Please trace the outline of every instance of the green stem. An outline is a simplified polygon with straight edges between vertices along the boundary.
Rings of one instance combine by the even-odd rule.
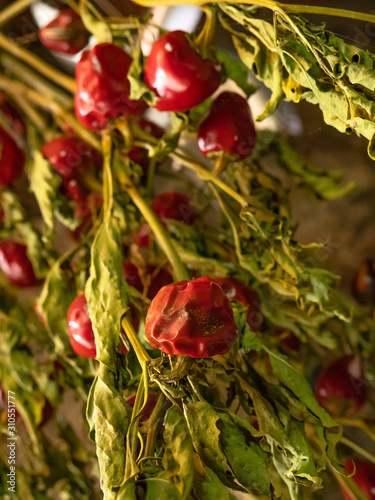
[[[51,114],[64,119],[64,124],[71,126],[78,136],[97,149],[101,151],[101,144],[99,139],[85,128],[79,122],[72,114],[67,112],[60,104],[36,92],[23,83],[12,80],[4,76],[0,75],[0,89],[7,91],[11,90],[13,94],[19,94],[25,97],[44,109],[50,112]]]
[[[375,458],[372,454],[365,450],[360,446],[343,436],[340,440],[341,443],[350,448],[356,452],[361,455],[369,461],[375,464]]]
[[[134,186],[125,172],[124,169],[118,169],[118,176],[120,181],[124,186],[128,194],[145,219],[154,234],[157,241],[167,257],[172,266],[175,277],[178,281],[190,279],[189,275],[166,231],[152,210]]]
[[[204,25],[200,33],[195,40],[195,44],[198,48],[200,53],[205,57],[212,53],[212,48],[213,40],[215,36],[216,28],[216,11],[214,7],[207,5],[201,7],[206,16],[205,20]]]
[[[213,168],[212,174],[216,176],[220,175],[220,174],[225,168],[228,162],[228,159],[223,151],[217,157],[215,161],[214,170]]]
[[[14,100],[17,104],[41,133],[46,142],[47,141],[51,140],[53,133],[47,125],[45,118],[32,106],[30,104],[26,99],[21,96],[13,96]]]
[[[103,204],[104,220],[109,221],[111,217],[111,211],[113,203],[113,180],[112,176],[111,165],[112,141],[110,133],[107,131],[103,131],[102,138],[102,149],[104,158],[103,169]]]
[[[138,388],[132,412],[131,422],[130,422],[126,438],[126,454],[125,477],[125,481],[133,477],[137,474],[138,470],[136,463],[136,442],[138,431],[139,417],[147,401],[148,394],[147,371],[143,370],[143,371]]]
[[[134,350],[138,360],[141,366],[142,366],[152,361],[152,359],[147,352],[143,345],[140,341],[137,334],[134,329],[129,319],[125,315],[122,319],[121,324],[125,332],[127,338]]]
[[[246,207],[248,204],[246,200],[239,194],[221,180],[214,175],[214,173],[209,171],[204,167],[194,160],[190,158],[183,153],[177,151],[169,153],[169,157],[180,162],[186,167],[195,172],[197,176],[201,179],[206,181],[210,181],[235,200],[243,207]],[[136,141],[134,145],[142,147],[146,149],[150,149],[150,145],[145,142],[141,141]]]
[[[30,5],[34,3],[35,0],[19,0],[14,2],[13,2],[5,8],[0,12],[0,27],[27,9]]]
[[[23,82],[32,82],[32,86],[33,90],[38,92],[45,97],[50,96],[55,101],[59,103],[66,108],[73,108],[74,104],[72,97],[62,90],[54,85],[48,80],[41,76],[38,72],[33,70],[25,64],[18,61],[18,59],[6,53],[0,53],[0,62],[3,66],[8,77],[15,76]],[[8,92],[12,93],[12,88],[10,88]]]
[[[41,59],[27,50],[19,46],[0,32],[0,48],[11,54],[27,64],[47,78],[64,88],[70,92],[74,93],[76,87],[75,80],[46,63]]]
[[[164,394],[160,393],[157,403],[150,417],[147,421],[145,425],[147,429],[147,435],[146,444],[144,452],[144,457],[152,457],[154,453],[156,438],[161,427],[162,422],[162,418],[164,411],[164,409],[166,398]]]

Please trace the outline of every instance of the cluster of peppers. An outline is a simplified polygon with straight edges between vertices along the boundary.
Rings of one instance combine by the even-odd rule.
[[[247,308],[247,322],[252,332],[260,331],[262,320],[260,300],[255,291],[234,277],[203,277],[175,282],[169,268],[147,264],[142,270],[129,260],[123,259],[123,272],[128,285],[150,301],[145,321],[145,333],[150,346],[168,355],[182,355],[191,358],[208,358],[227,354],[238,339],[238,331],[230,301],[237,301]],[[101,43],[83,52],[76,70],[75,113],[80,123],[87,129],[97,134],[115,128],[118,119],[129,118],[147,136],[159,139],[163,136],[164,130],[140,116],[149,108],[144,99],[134,100],[130,99],[130,83],[127,76],[132,60],[124,50],[110,43]],[[186,111],[202,103],[218,89],[223,77],[220,65],[210,57],[203,57],[191,37],[181,30],[163,34],[154,44],[144,67],[144,83],[156,96],[156,110],[177,112]],[[65,134],[46,142],[40,151],[61,180],[60,191],[74,207],[74,218],[81,223],[72,235],[77,239],[91,227],[93,214],[99,211],[103,202],[100,189],[90,189],[90,181],[101,175],[103,156],[96,148],[68,130]],[[256,142],[256,134],[250,108],[245,98],[234,92],[224,91],[214,99],[208,112],[198,128],[197,145],[204,156],[215,158],[226,159],[243,160],[252,155]],[[359,359],[351,355],[337,359],[323,369],[317,380],[315,391],[318,402],[334,415],[359,411],[368,400],[368,389],[364,383]],[[0,126],[0,186],[10,187],[22,177],[25,166],[25,154],[16,137],[25,133],[22,118],[7,96],[1,95],[0,111],[12,126],[12,132]],[[75,11],[66,8],[40,32],[40,40],[49,50],[69,54],[79,53],[87,44],[90,36]],[[9,282],[16,287],[35,287],[41,284],[27,255],[26,245],[8,240],[0,242],[0,269]],[[86,358],[96,358],[95,338],[84,294],[79,294],[71,304],[67,319],[71,347],[77,355]],[[177,192],[165,192],[152,199],[151,208],[163,227],[170,220],[193,224],[198,214],[187,195]],[[354,480],[367,498],[374,499],[375,466],[367,461],[356,459]],[[132,144],[123,154],[141,167],[143,174],[147,174],[149,159],[147,149]],[[300,342],[291,331],[279,329],[280,343],[286,352],[299,352]],[[150,248],[150,229],[146,223],[134,237],[132,242],[146,249]],[[157,395],[150,393],[147,404],[142,411],[140,422],[147,421],[157,403]],[[131,310],[133,329],[138,331],[139,321],[136,310]],[[365,293],[359,281],[363,273],[360,269],[356,288],[360,294]],[[119,352],[125,356],[129,348],[121,341]],[[353,473],[353,461],[347,461],[346,466],[348,473]],[[136,395],[127,398],[127,402],[133,407]],[[344,489],[345,499],[352,498]]]

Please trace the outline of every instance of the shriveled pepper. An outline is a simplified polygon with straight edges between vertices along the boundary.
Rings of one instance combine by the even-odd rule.
[[[130,56],[120,48],[110,43],[102,43],[83,53],[81,59],[76,66],[76,81],[75,106],[76,116],[87,129],[98,130],[106,128],[111,120],[123,115],[128,116],[140,115],[146,110],[147,104],[142,100],[130,100],[129,96],[130,90],[130,85],[127,75],[132,60]]]
[[[163,287],[152,301],[146,317],[145,327],[147,337],[152,347],[159,349],[170,355],[185,355],[195,358],[206,358],[227,353],[235,341],[238,334],[230,302],[219,285],[211,277],[202,277],[191,281],[182,281]]]

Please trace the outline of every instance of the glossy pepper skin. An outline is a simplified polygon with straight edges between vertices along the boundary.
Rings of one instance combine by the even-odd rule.
[[[356,471],[352,479],[353,479],[360,489],[366,496],[370,500],[375,500],[375,464],[364,460],[359,459],[355,459],[354,462]],[[351,474],[354,470],[353,461],[349,460],[345,464],[346,471]],[[345,500],[352,500],[350,496],[343,490],[342,490]]]
[[[102,167],[103,162],[103,158],[101,154],[89,144],[77,137],[61,136],[46,143],[41,147],[41,152],[60,176],[66,179],[72,179],[76,178],[80,175],[87,169],[91,167],[98,169]]]
[[[69,308],[68,313],[68,327],[70,340],[72,348],[77,355],[87,358],[96,358],[96,352],[95,339],[91,321],[89,315],[87,305],[87,301],[84,294],[82,294],[74,299]]]
[[[0,241],[0,269],[4,274],[10,283],[20,288],[32,287],[40,285],[41,281],[36,277],[31,263],[27,255],[26,246],[22,244],[11,241]]]
[[[367,384],[362,375],[361,362],[359,358],[351,355],[338,358],[325,367],[320,374],[317,380],[315,388],[315,394],[318,402],[332,414],[336,414],[343,411],[357,411],[361,409],[367,400]]]
[[[87,301],[84,294],[82,294],[74,299],[69,308],[67,319],[70,342],[73,350],[79,356],[87,358],[96,358],[96,353],[95,338],[90,317],[88,312]],[[124,344],[121,341],[120,348],[120,353],[126,354],[127,350]],[[137,322],[133,319],[133,326],[137,331]]]
[[[82,50],[88,43],[90,34],[85,28],[79,15],[71,9],[63,9],[54,19],[41,29],[39,31],[39,37],[44,46],[50,50],[58,53],[71,54],[75,54]]]
[[[25,160],[25,156],[22,150],[18,146],[12,137],[0,125],[0,143],[1,147],[0,158],[0,186],[7,185],[21,177],[24,170]]]
[[[148,340],[152,347],[159,349],[170,355],[185,355],[195,358],[207,358],[228,352],[236,339],[238,334],[229,299],[225,295],[221,287],[211,277],[204,277],[189,281],[182,281],[163,287],[152,301],[146,317],[145,327]]]
[[[154,198],[151,204],[152,209],[160,220],[163,221],[169,219],[177,220],[189,225],[195,221],[197,213],[195,209],[192,207],[191,202],[188,196],[179,192],[164,192]]]
[[[244,159],[250,156],[256,144],[256,134],[251,112],[247,101],[237,93],[226,91],[219,95],[211,105],[208,116],[204,120],[199,127],[198,132],[198,147],[204,156],[222,152],[232,155],[240,159]]]
[[[256,292],[236,278],[228,277],[224,277],[222,278],[215,278],[215,280],[222,288],[229,300],[236,300],[242,303],[243,305],[248,306],[247,321],[252,331],[259,331],[263,318],[260,309],[260,303],[259,298]]]
[[[129,99],[130,85],[127,75],[132,60],[130,56],[120,48],[109,43],[102,43],[83,53],[81,59],[77,64],[76,71],[75,111],[78,119],[86,128],[93,130],[100,130],[106,128],[109,122],[120,116],[133,116],[142,114],[147,109],[147,104],[142,100],[133,101]]]
[[[204,60],[189,43],[187,33],[178,30],[167,33],[161,36],[154,44],[145,65],[145,84],[154,91],[158,97],[155,108],[162,111],[186,111],[206,100],[218,87],[221,82],[221,67],[210,60]]]
[[[25,125],[23,119],[18,111],[9,100],[5,93],[0,92],[0,111],[8,121],[12,128],[15,133],[20,136],[25,132]]]

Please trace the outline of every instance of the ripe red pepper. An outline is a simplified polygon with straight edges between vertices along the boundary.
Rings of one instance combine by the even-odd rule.
[[[248,306],[247,321],[252,331],[259,331],[263,318],[260,309],[260,301],[257,293],[252,289],[237,279],[230,277],[224,277],[222,278],[215,278],[215,280],[222,288],[229,300],[236,300],[242,303],[243,305]]]
[[[375,500],[375,464],[364,460],[356,459],[355,458],[354,463],[356,471],[352,479],[353,479],[360,489],[366,496],[370,500]],[[354,461],[350,460],[345,463],[346,471],[351,474],[354,471],[353,462]],[[345,500],[352,500],[346,492],[342,489]]]
[[[82,50],[87,44],[89,40],[90,34],[85,28],[79,15],[71,9],[63,9],[54,19],[41,29],[39,31],[39,37],[44,46],[50,50],[58,53],[75,54]]]
[[[101,154],[89,144],[77,137],[62,136],[45,143],[40,150],[43,155],[49,162],[52,166],[54,170],[64,178],[69,179],[76,178],[80,175],[87,169],[91,167],[98,169],[102,167],[103,162],[103,158]]]
[[[145,283],[147,290],[147,296],[151,301],[163,286],[173,283],[173,278],[169,272],[165,269],[160,269],[155,273],[157,267],[151,264],[146,264],[146,270]],[[125,278],[128,284],[133,287],[141,293],[143,293],[145,287],[140,277],[138,269],[131,261],[123,261],[123,267]]]
[[[207,156],[216,153],[223,152],[241,159],[244,159],[250,156],[256,144],[256,134],[251,112],[248,103],[243,97],[236,93],[226,91],[219,95],[212,104],[208,115],[201,124],[198,131],[198,146],[203,155]]]
[[[10,283],[18,287],[32,287],[40,285],[42,281],[36,277],[31,263],[27,255],[26,246],[22,244],[11,241],[0,241],[0,269],[4,274]]]
[[[151,204],[152,209],[161,221],[171,219],[183,222],[189,225],[193,223],[197,215],[197,211],[192,206],[189,197],[183,193],[175,192],[165,192],[160,194],[154,198]]]
[[[147,421],[150,417],[157,403],[158,399],[158,394],[153,392],[149,392],[147,402],[145,407],[140,417],[140,422],[142,422]],[[136,396],[136,394],[133,395],[126,398],[127,403],[132,407],[133,407],[135,402]]]
[[[96,358],[96,353],[95,338],[90,317],[89,316],[87,305],[87,301],[84,294],[82,294],[74,299],[69,308],[67,318],[70,342],[73,350],[77,355],[87,358]],[[127,354],[127,349],[121,341],[120,349],[120,353]],[[133,323],[133,327],[135,327],[135,323]]]
[[[16,108],[12,104],[9,100],[6,94],[0,92],[0,111],[8,121],[11,126],[13,131],[20,136],[25,132],[25,127],[24,122],[20,114]]]
[[[107,42],[97,45],[90,50],[84,52],[76,68],[76,78],[75,109],[78,120],[88,129],[97,130],[106,128],[109,122],[120,116],[131,116],[143,114],[148,105],[142,100],[129,100],[130,85],[127,75],[132,60],[130,56],[120,48]]]
[[[347,411],[360,410],[367,400],[367,384],[362,375],[361,362],[359,358],[352,355],[348,355],[336,359],[323,369],[318,378],[315,388],[315,394],[318,402],[334,415],[346,410]]]
[[[190,281],[182,281],[163,287],[152,301],[146,317],[145,329],[147,337],[152,347],[159,349],[170,355],[187,355],[194,358],[206,358],[228,352],[237,337],[238,333],[229,299],[225,295],[221,287],[211,277],[203,277]]]
[[[0,125],[0,186],[4,186],[16,180],[22,176],[24,170],[25,156],[23,152],[11,136]]]
[[[161,36],[154,44],[145,65],[145,83],[150,89],[154,90],[158,97],[155,107],[162,111],[186,111],[206,100],[218,87],[221,82],[221,66],[208,59],[204,60],[196,51],[190,43],[187,33],[180,31],[172,31]]]
[[[89,315],[87,305],[87,301],[84,294],[82,294],[74,299],[68,310],[68,326],[70,341],[72,348],[77,355],[88,358],[96,358],[96,352],[95,339],[91,321]]]
[[[359,302],[364,303],[373,303],[375,299],[375,263],[373,259],[369,258],[361,262],[356,271],[352,286],[352,291],[354,296]]]
[[[292,351],[297,352],[300,350],[301,346],[301,342],[297,336],[291,331],[286,329],[281,328],[277,328],[276,331],[280,338],[280,345],[285,349],[288,351]]]

